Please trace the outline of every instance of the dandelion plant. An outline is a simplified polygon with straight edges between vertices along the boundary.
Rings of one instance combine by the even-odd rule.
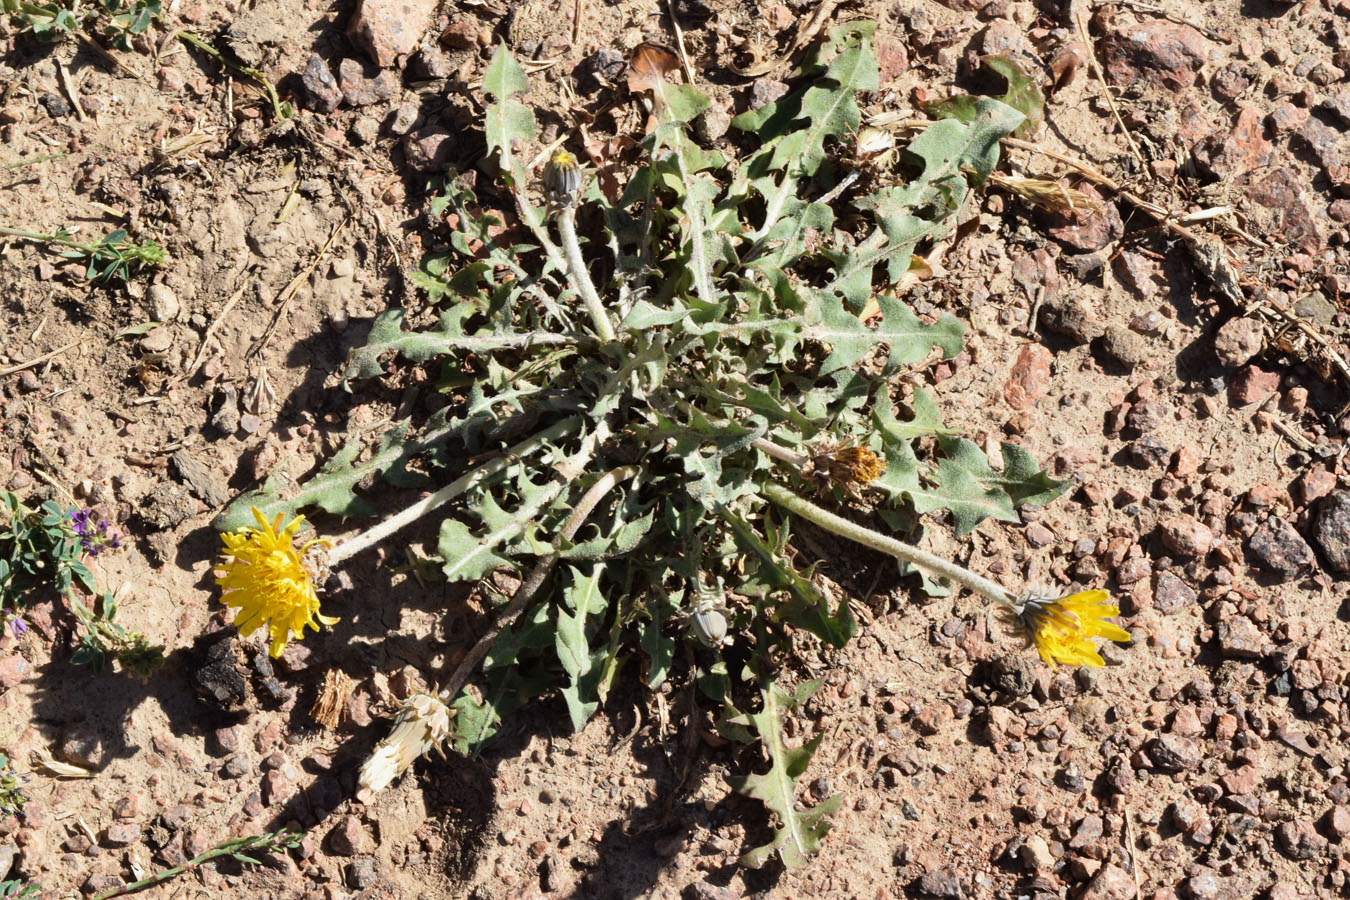
[[[228,509],[224,584],[260,562],[251,543],[306,506],[344,517],[372,513],[359,488],[378,478],[429,492],[407,509],[330,549],[311,544],[310,577],[342,564],[416,520],[436,517],[436,561],[449,581],[476,581],[503,567],[522,572],[521,587],[499,608],[461,667],[446,676],[438,696],[415,694],[361,773],[364,788],[376,791],[431,748],[476,752],[515,708],[543,695],[558,694],[575,729],[597,712],[623,669],[655,688],[671,676],[681,641],[692,643],[698,683],[713,701],[719,730],[731,739],[760,742],[769,771],[741,776],[735,786],[764,802],[776,820],[773,841],[746,854],[746,863],[800,863],[819,847],[833,804],[803,810],[794,790],[820,737],[792,747],[781,730],[783,712],[806,701],[814,685],[780,687],[790,636],[808,634],[829,647],[843,647],[857,630],[847,600],[834,599],[789,550],[791,531],[801,520],[900,559],[932,591],[963,585],[1009,607],[1028,635],[1050,634],[1041,651],[1066,661],[1092,663],[1080,647],[1094,636],[1119,637],[1101,621],[1115,610],[1094,596],[1089,606],[1026,597],[900,540],[922,515],[944,515],[960,535],[987,519],[1014,521],[1019,505],[1048,503],[1062,491],[1019,446],[1005,444],[999,466],[941,422],[934,400],[918,388],[898,412],[900,377],[914,367],[961,351],[963,327],[948,314],[920,316],[890,291],[911,268],[916,253],[949,234],[961,206],[997,165],[1000,139],[1023,124],[1024,114],[996,99],[977,99],[971,117],[929,124],[884,174],[844,171],[862,119],[855,96],[878,87],[867,23],[836,27],[801,67],[799,86],[775,103],[737,118],[739,159],[694,142],[690,125],[710,102],[698,89],[666,80],[675,61],[648,47],[639,51],[630,84],[652,111],[638,158],[608,194],[564,147],[533,172],[523,155],[537,140],[535,115],[519,98],[528,88],[524,71],[502,47],[482,77],[487,149],[514,214],[494,214],[491,189],[452,175],[432,211],[453,223],[446,248],[424,260],[417,278],[438,312],[431,324],[410,322],[404,309],[383,313],[345,370],[348,383],[419,365],[455,400],[421,424],[397,423],[374,448],[351,444],[302,485],[275,477]],[[286,588],[288,608],[267,608],[274,644],[318,612],[307,592]],[[302,569],[306,553],[288,546],[268,549],[292,576]],[[259,624],[247,606],[245,628]]]

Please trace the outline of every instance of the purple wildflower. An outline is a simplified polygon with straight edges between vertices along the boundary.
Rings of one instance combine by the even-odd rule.
[[[13,634],[16,638],[20,637],[28,632],[29,628],[16,611],[8,608],[0,609],[0,619],[8,623]]]
[[[88,508],[81,510],[72,507],[68,512],[72,522],[72,528],[79,538],[83,551],[93,556],[97,556],[107,547],[120,548],[121,544],[119,535],[109,531],[109,523],[105,520],[99,521],[96,525],[92,522],[93,510]]]

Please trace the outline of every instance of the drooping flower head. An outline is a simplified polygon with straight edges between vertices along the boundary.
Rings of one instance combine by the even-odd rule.
[[[1109,603],[1109,593],[1104,590],[1089,590],[1058,598],[1029,596],[1009,611],[1014,623],[1035,646],[1042,658],[1054,669],[1057,663],[1101,667],[1105,664],[1092,642],[1093,638],[1102,637],[1119,642],[1131,642],[1130,634],[1115,624],[1106,620],[1119,614],[1119,608]]]
[[[388,737],[380,742],[360,770],[358,783],[361,790],[376,793],[380,791],[406,770],[417,758],[435,749],[439,750],[451,734],[451,712],[445,704],[432,695],[418,692],[412,695],[405,701],[396,718],[394,729]]]
[[[252,508],[258,527],[244,526],[235,532],[221,534],[225,558],[220,567],[223,572],[215,581],[223,588],[222,601],[229,607],[238,609],[234,623],[241,635],[247,637],[264,624],[268,624],[270,641],[269,653],[273,657],[279,657],[292,636],[300,638],[306,625],[318,631],[319,623],[331,625],[339,620],[321,614],[312,571],[305,557],[314,548],[332,546],[327,540],[312,540],[295,549],[294,536],[305,520],[301,515],[283,526],[284,514],[278,514],[270,524],[258,509]]]

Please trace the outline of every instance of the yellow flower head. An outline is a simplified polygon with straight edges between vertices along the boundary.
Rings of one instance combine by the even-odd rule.
[[[1129,632],[1106,620],[1119,614],[1119,608],[1108,603],[1109,595],[1106,590],[1089,590],[1058,598],[1028,596],[1019,608],[1009,610],[1014,622],[1035,645],[1040,655],[1051,668],[1057,668],[1056,663],[1102,667],[1105,663],[1091,642],[1094,637],[1104,637],[1117,642],[1130,642]]]
[[[312,540],[296,549],[293,540],[305,519],[300,515],[283,527],[284,514],[278,514],[270,524],[257,508],[252,508],[258,527],[244,526],[234,533],[222,533],[224,559],[220,567],[224,572],[215,579],[223,590],[222,600],[226,606],[239,609],[234,622],[241,636],[247,637],[266,622],[269,627],[271,657],[279,657],[291,636],[301,637],[305,626],[318,630],[319,623],[331,625],[339,620],[319,613],[319,602],[310,569],[306,567],[305,556],[313,547],[331,547],[327,540]]]

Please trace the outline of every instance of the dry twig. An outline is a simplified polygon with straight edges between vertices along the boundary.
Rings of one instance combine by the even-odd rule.
[[[685,46],[683,30],[678,20],[674,6],[674,0],[667,0],[667,8],[674,29],[679,57],[682,69],[685,76],[686,84],[694,85],[694,78],[692,68],[689,61],[687,51]]]
[[[76,340],[65,345],[33,359],[0,370],[0,377],[4,377],[41,364],[79,345],[82,341]]]
[[[1110,109],[1135,158],[1142,164],[1145,162],[1141,153],[1125,125],[1117,107],[1114,98],[1106,81],[1085,22],[1081,9],[1076,14],[1074,23],[1087,54],[1090,65],[1102,89]]]

